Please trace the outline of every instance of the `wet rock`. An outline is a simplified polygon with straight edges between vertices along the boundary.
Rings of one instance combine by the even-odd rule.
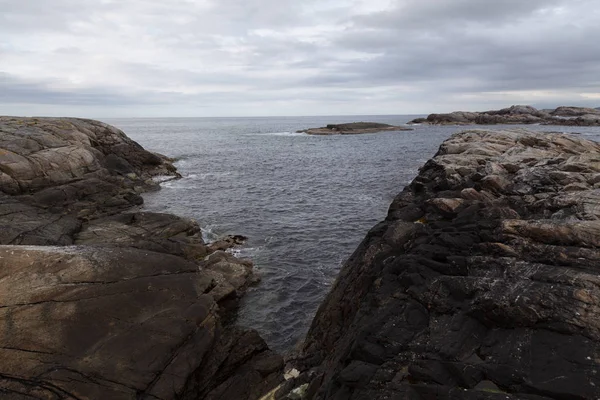
[[[373,228],[343,267],[329,295],[318,310],[299,355],[290,363],[301,371],[298,380],[310,375],[311,399],[440,398],[467,399],[587,399],[600,397],[600,328],[598,316],[600,312],[600,224],[600,198],[597,190],[586,182],[594,182],[600,168],[594,161],[600,156],[600,145],[574,136],[536,133],[518,129],[501,131],[472,130],[451,136],[441,147],[436,156],[421,169],[418,177],[394,200],[386,220]]]
[[[217,240],[213,242],[208,245],[211,250],[212,251],[225,250],[230,249],[243,244],[247,241],[247,237],[240,235],[228,235]]]
[[[216,251],[205,258],[200,265],[203,270],[210,273],[213,278],[215,287],[210,293],[215,299],[215,301],[220,301],[230,296],[240,297],[248,286],[257,282],[259,278],[253,274],[253,263],[249,260],[241,259],[223,251]]]

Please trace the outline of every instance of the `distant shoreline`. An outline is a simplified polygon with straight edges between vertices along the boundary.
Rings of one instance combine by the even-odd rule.
[[[600,126],[600,109],[593,108],[562,106],[549,110],[539,110],[531,106],[521,105],[515,105],[499,110],[495,110],[480,112],[457,111],[449,113],[431,114],[424,118],[416,118],[409,122],[409,124],[454,125],[469,125],[476,124],[483,125],[506,124],[534,124],[568,126]]]

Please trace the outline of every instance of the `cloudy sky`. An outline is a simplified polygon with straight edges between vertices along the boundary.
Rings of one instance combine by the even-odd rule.
[[[128,0],[0,0],[0,114],[25,115],[63,115],[92,117],[298,115],[369,114],[418,114],[462,109],[482,110],[516,104],[532,104],[543,108],[563,104],[600,106],[600,3],[596,0]]]

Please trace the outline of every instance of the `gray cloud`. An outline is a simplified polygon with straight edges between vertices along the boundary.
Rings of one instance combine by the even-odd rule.
[[[262,115],[376,113],[423,113],[463,108],[485,109],[519,102],[547,106],[565,103],[600,106],[600,53],[595,40],[600,36],[600,11],[593,0],[502,0],[491,2],[476,0],[313,0],[301,2],[289,0],[186,0],[76,1],[0,0],[0,107],[25,114],[38,113],[83,114],[91,116],[134,115],[196,116],[213,115]]]
[[[52,86],[61,86],[56,82],[42,82],[28,81],[0,72],[0,104],[18,104],[25,105],[30,104],[76,106],[91,107],[106,106],[157,105],[164,103],[171,97],[177,96],[177,93],[162,93],[164,98],[160,99],[153,95],[148,97],[148,93],[124,93],[117,88],[101,87],[89,87],[69,89],[57,89]]]

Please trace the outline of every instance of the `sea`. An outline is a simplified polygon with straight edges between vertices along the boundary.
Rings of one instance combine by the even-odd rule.
[[[103,119],[119,128],[147,149],[176,159],[175,165],[184,178],[163,183],[160,191],[145,194],[144,210],[171,213],[197,220],[201,226],[205,240],[210,241],[229,234],[245,235],[249,240],[235,254],[252,260],[262,281],[248,290],[236,312],[235,324],[256,329],[272,349],[282,352],[292,351],[306,333],[317,308],[326,295],[343,263],[352,253],[370,228],[383,219],[392,200],[417,174],[420,167],[437,152],[439,145],[452,134],[461,130],[483,128],[479,126],[468,127],[416,125],[413,131],[337,136],[311,136],[296,131],[336,123],[367,121],[401,125],[419,116],[409,115],[388,116],[340,116],[284,117]],[[591,139],[600,140],[600,128],[542,126],[528,125],[528,129],[580,134]],[[484,128],[496,129],[515,128],[497,125]]]

